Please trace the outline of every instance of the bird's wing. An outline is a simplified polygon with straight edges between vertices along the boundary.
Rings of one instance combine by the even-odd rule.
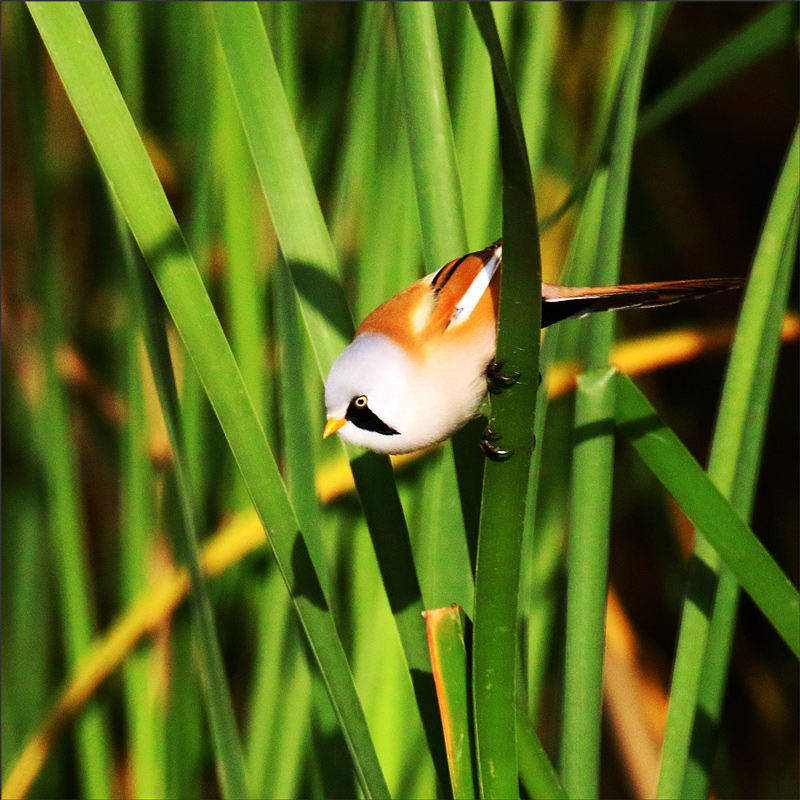
[[[470,319],[474,322],[484,321],[484,317],[494,319],[496,315],[497,295],[499,284],[499,272],[502,260],[502,247],[498,242],[484,250],[472,253],[450,262],[428,278],[434,302],[424,332],[429,335],[441,334],[458,328]]]
[[[410,355],[420,355],[443,335],[469,334],[473,326],[462,325],[470,318],[477,329],[485,322],[492,323],[496,317],[499,287],[499,267],[501,260],[501,246],[497,243],[483,250],[469,254],[449,262],[435,272],[417,281],[370,313],[355,333],[377,333],[388,336],[403,346]]]

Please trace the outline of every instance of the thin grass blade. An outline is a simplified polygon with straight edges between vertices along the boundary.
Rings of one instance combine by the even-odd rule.
[[[733,643],[734,631],[738,606],[739,585],[734,574],[723,565],[714,605],[699,688],[699,710],[704,717],[712,721],[712,725],[695,728],[690,746],[691,759],[688,764],[681,794],[688,798],[707,798],[711,771],[719,739],[722,706]],[[796,257],[797,230],[800,225],[800,218],[796,210],[792,223],[794,230],[794,243],[785,249],[782,258],[781,272],[788,278],[776,294],[782,289],[787,292],[790,284],[788,279],[792,272]],[[774,373],[767,382],[771,388]]]
[[[721,45],[673,84],[643,110],[637,129],[637,136],[644,136],[663,124],[683,109],[754,63],[773,52],[796,36],[798,25],[798,7],[796,3],[777,2]]]
[[[125,431],[123,461],[121,466],[122,506],[120,525],[122,601],[128,606],[148,585],[146,570],[152,553],[153,511],[155,499],[151,496],[152,472],[145,446],[147,440],[145,398],[142,378],[141,339],[141,321],[136,314],[124,330],[127,340],[122,346],[126,349],[126,396],[128,400],[128,423]],[[158,706],[163,697],[152,685],[151,668],[153,648],[149,646],[129,655],[125,665],[125,686],[131,748],[132,778],[137,795],[158,797],[165,794],[163,752],[165,733],[163,709]],[[128,273],[133,274],[136,264],[129,232],[120,214],[115,212],[115,221]]]
[[[29,6],[96,155],[140,247],[154,275],[176,325],[202,379],[258,511],[318,661],[348,743],[364,791],[369,797],[388,795],[335,625],[272,455],[216,315],[156,175],[88,24],[77,3],[33,3]]]
[[[659,417],[656,411],[630,378],[618,373],[615,417],[619,428],[630,440],[648,466],[667,489],[687,516],[704,535],[795,655],[800,656],[800,597],[797,590],[731,505],[669,427]]]
[[[122,330],[119,345],[123,354],[121,382],[128,405],[128,417],[123,436],[123,448],[120,469],[121,505],[120,520],[120,599],[126,607],[148,586],[147,567],[151,562],[154,526],[153,521],[154,499],[151,488],[153,477],[145,444],[147,439],[145,394],[142,375],[141,342],[141,320],[134,306]],[[153,684],[150,666],[155,652],[150,645],[131,654],[126,661],[124,672],[130,752],[132,795],[160,797],[165,795],[163,746],[165,742],[164,696]],[[123,3],[105,5],[109,27],[109,45],[113,50],[112,69],[116,67],[121,91],[134,120],[141,120],[142,96],[142,6]],[[114,208],[114,221],[128,275],[136,268],[132,241],[121,215]]]
[[[526,703],[517,702],[517,742],[520,770],[520,778],[529,796],[538,800],[565,800],[568,796],[561,783],[555,769],[531,723],[526,711]]]

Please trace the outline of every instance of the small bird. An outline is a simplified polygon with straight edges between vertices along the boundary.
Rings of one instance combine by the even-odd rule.
[[[518,376],[503,376],[494,361],[502,258],[502,239],[484,249],[458,258],[416,282],[371,312],[331,368],[325,387],[327,418],[323,438],[337,432],[347,442],[381,453],[396,454],[411,452],[446,439],[474,417],[487,390],[498,391],[514,382]],[[542,328],[565,319],[578,318],[598,311],[662,306],[742,285],[737,279],[707,279],[582,288],[542,283]],[[504,454],[488,442],[496,436],[487,430],[482,445],[488,456]]]

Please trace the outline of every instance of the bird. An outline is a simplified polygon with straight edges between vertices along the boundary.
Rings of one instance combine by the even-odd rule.
[[[447,439],[475,416],[487,391],[498,392],[513,384],[519,375],[504,375],[495,358],[502,252],[502,239],[483,249],[453,260],[407,287],[370,313],[357,330],[353,341],[343,350],[331,368],[324,388],[327,419],[322,438],[338,433],[348,443],[384,454],[406,454]],[[568,287],[542,282],[541,328],[562,321],[601,311],[662,306],[740,286],[739,279],[698,279],[598,287]],[[501,460],[510,453],[491,444],[498,436],[487,429],[481,443],[486,455]]]

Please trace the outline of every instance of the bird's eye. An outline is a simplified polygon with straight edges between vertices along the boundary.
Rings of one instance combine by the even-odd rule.
[[[364,395],[360,395],[352,398],[349,404],[345,415],[345,419],[351,422],[357,427],[365,431],[369,431],[385,435],[395,435],[399,432],[385,423],[368,407],[368,398]]]

